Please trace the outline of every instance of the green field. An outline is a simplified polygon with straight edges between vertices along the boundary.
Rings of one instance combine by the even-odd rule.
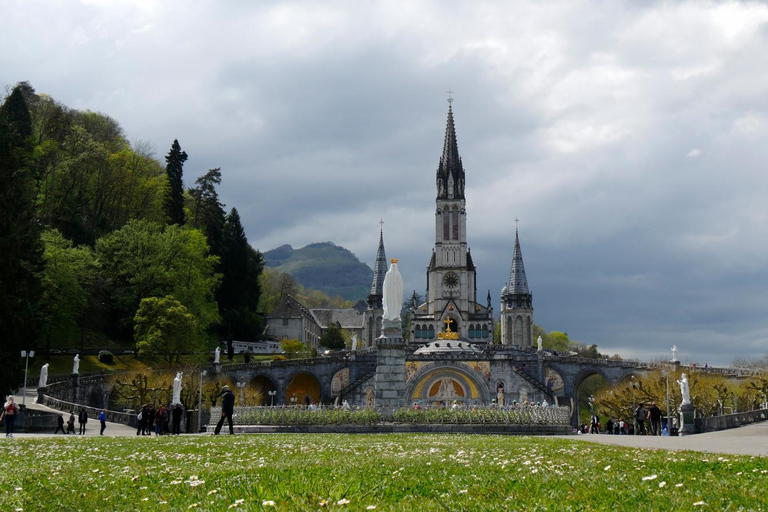
[[[456,435],[285,435],[196,436],[137,438],[68,437],[6,440],[0,449],[0,509],[5,510],[209,510],[479,510],[620,510],[768,510],[768,462],[767,458],[631,449],[544,438]]]

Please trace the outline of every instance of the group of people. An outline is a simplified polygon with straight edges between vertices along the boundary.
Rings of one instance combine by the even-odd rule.
[[[176,404],[172,407],[163,405],[156,409],[154,405],[150,404],[144,404],[137,415],[137,430],[136,435],[151,435],[153,431],[157,436],[161,435],[172,434],[176,435],[180,434],[180,427],[183,414],[183,410],[181,404]]]
[[[66,431],[64,427],[64,413],[59,413],[57,420],[57,427],[53,434],[57,434],[60,429],[63,434],[71,433],[75,435],[75,424],[76,418],[73,409],[68,418]],[[79,435],[85,435],[86,431],[86,425],[88,421],[88,416],[87,411],[82,407],[77,417],[77,421],[79,425]],[[106,410],[102,410],[99,414],[98,417],[100,424],[100,435],[103,435],[106,428]]]
[[[642,402],[636,407],[633,414],[634,418],[634,425],[631,425],[622,418],[615,419],[611,417],[606,424],[604,430],[597,414],[592,414],[590,426],[583,422],[578,430],[582,433],[592,433],[594,434],[602,432],[614,435],[624,435],[637,433],[639,435],[651,435],[658,436],[662,435],[661,421],[662,417],[662,412],[655,402],[652,402],[647,410]]]

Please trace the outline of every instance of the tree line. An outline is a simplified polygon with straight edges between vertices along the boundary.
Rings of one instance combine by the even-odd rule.
[[[172,355],[201,348],[211,338],[254,340],[261,334],[263,322],[258,310],[261,294],[260,277],[264,268],[263,256],[248,243],[239,213],[233,208],[226,212],[216,190],[222,179],[221,168],[210,169],[196,179],[192,187],[184,188],[184,165],[188,156],[176,139],[162,162],[154,157],[151,146],[142,142],[130,144],[118,122],[104,114],[70,109],[22,81],[10,90],[0,106],[0,266],[0,335],[3,341],[0,350],[5,369],[0,378],[0,385],[6,393],[22,380],[21,350],[49,351],[53,348],[103,345],[106,340],[123,345],[136,345],[141,352]]]

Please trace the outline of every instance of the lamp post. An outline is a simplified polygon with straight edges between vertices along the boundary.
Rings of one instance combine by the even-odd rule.
[[[270,397],[271,401],[271,406],[274,406],[274,398],[276,394],[276,390],[272,390],[267,392]]]
[[[21,356],[26,358],[25,368],[24,387],[24,392],[22,398],[22,406],[25,407],[26,391],[27,383],[28,365],[30,357],[34,358],[35,352],[33,351],[25,351],[21,351]]]
[[[243,406],[244,400],[244,389],[246,385],[246,382],[237,382],[236,385],[239,388],[240,392],[240,405]]]
[[[666,369],[662,369],[662,373],[666,378],[666,403],[667,425],[667,434],[670,435],[671,433],[671,424],[670,405],[669,382],[669,371]]]
[[[637,435],[637,424],[635,415],[636,403],[635,391],[636,387],[635,377],[633,374],[631,377],[631,382],[633,401],[632,411],[631,412],[633,420],[633,435]]]
[[[206,370],[201,370],[200,375],[199,385],[198,414],[198,432],[200,432],[202,427],[201,423],[202,419],[202,388],[203,378],[206,376],[207,372]]]

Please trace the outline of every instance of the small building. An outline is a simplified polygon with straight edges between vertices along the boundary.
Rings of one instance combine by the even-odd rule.
[[[266,317],[267,323],[266,334],[279,340],[288,339],[297,339],[310,349],[319,347],[319,341],[322,335],[322,328],[311,311],[289,294],[278,306],[275,310]]]

